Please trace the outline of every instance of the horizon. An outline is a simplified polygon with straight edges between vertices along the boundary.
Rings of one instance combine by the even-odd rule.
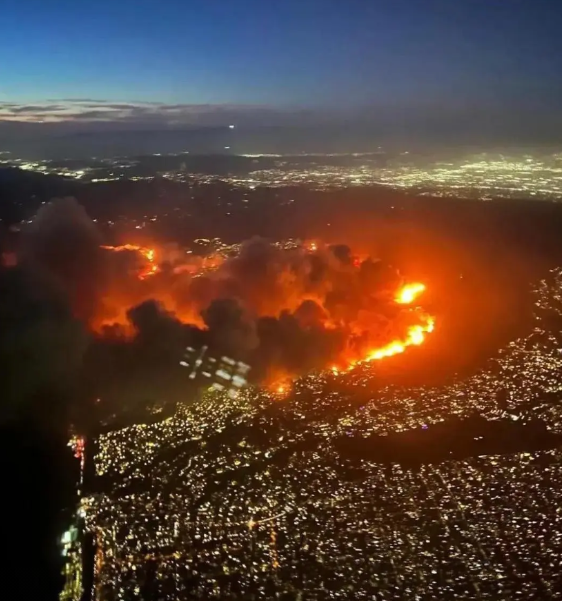
[[[561,12],[552,0],[533,3],[522,0],[499,6],[477,0],[454,6],[442,0],[400,0],[390,5],[379,0],[367,4],[354,1],[345,7],[332,0],[289,1],[272,7],[252,0],[216,7],[172,0],[165,11],[148,1],[140,3],[124,0],[117,5],[104,0],[93,10],[83,5],[46,7],[37,0],[29,0],[4,12],[6,34],[0,42],[0,53],[11,58],[0,69],[0,135],[5,136],[57,135],[79,131],[170,130],[196,126],[279,127],[341,127],[383,130],[386,136],[400,136],[412,129],[414,137],[475,135],[489,139],[550,139],[561,124],[562,87],[557,76],[562,68]]]

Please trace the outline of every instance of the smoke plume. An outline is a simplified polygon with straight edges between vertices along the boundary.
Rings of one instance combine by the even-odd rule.
[[[31,415],[43,422],[52,422],[66,410],[65,399],[75,381],[87,344],[87,339],[83,328],[72,316],[64,300],[49,278],[40,272],[18,266],[0,267],[0,380],[2,384],[0,404],[0,422],[15,420]]]
[[[44,206],[23,238],[21,262],[47,274],[66,296],[75,316],[85,322],[96,337],[96,345],[120,349],[121,356],[134,354],[134,369],[151,371],[169,361],[176,362],[187,344],[207,344],[215,351],[250,363],[258,380],[274,372],[297,374],[334,365],[346,366],[367,356],[379,358],[400,352],[410,344],[419,344],[432,325],[423,314],[396,301],[396,293],[402,282],[398,272],[379,260],[358,256],[346,245],[329,246],[317,243],[286,248],[257,237],[246,241],[234,257],[197,257],[176,247],[165,246],[141,247],[123,241],[117,246],[107,245],[81,207],[73,199],[64,199]]]

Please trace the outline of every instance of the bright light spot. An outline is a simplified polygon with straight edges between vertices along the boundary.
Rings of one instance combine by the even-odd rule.
[[[395,301],[400,304],[409,304],[413,302],[421,293],[425,291],[425,285],[420,283],[415,283],[413,284],[409,284],[400,289],[397,294]]]
[[[426,335],[434,330],[435,322],[434,318],[422,312],[418,312],[414,309],[419,316],[421,323],[412,325],[408,328],[404,337],[393,341],[386,345],[380,348],[370,350],[363,359],[356,361],[350,361],[347,368],[341,371],[350,371],[359,364],[379,360],[402,353],[410,346],[419,346],[425,341]],[[395,302],[399,304],[411,304],[425,289],[425,285],[418,283],[406,285],[399,290],[395,298]],[[340,371],[335,365],[330,369],[334,375],[338,375]]]

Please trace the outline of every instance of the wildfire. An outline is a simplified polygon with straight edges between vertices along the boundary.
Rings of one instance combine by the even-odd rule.
[[[370,350],[363,359],[356,361],[350,363],[348,370],[353,369],[357,365],[383,359],[405,352],[408,347],[421,345],[425,340],[427,334],[433,332],[435,325],[435,321],[433,317],[420,312],[421,323],[413,325],[408,328],[404,338],[395,340],[380,348]],[[424,284],[418,283],[414,283],[406,285],[399,289],[395,297],[396,304],[412,304],[419,295],[424,292],[426,288]],[[336,365],[330,369],[334,375],[338,375],[342,372]]]
[[[137,245],[129,244],[124,244],[126,245],[114,246],[105,245],[101,247],[106,250],[110,250],[115,252],[130,251],[134,251],[139,253],[146,259],[147,263],[139,272],[138,276],[141,280],[153,275],[159,271],[158,263],[156,263],[155,250],[151,248],[142,247]]]
[[[426,288],[424,284],[418,283],[415,283],[406,285],[399,290],[394,300],[399,304],[411,304],[420,294],[424,292]]]
[[[182,286],[168,286],[164,278],[158,278],[144,286],[114,286],[106,296],[107,311],[92,321],[91,326],[98,331],[109,325],[118,324],[134,336],[134,327],[129,323],[128,310],[149,298],[157,300],[165,310],[182,322],[192,324],[201,329],[207,327],[202,315],[202,307],[196,293],[192,301],[189,292],[196,277],[211,271],[219,271],[222,276],[203,282],[207,285],[193,290],[201,295],[201,291],[209,291],[209,302],[232,289],[237,290],[237,286],[224,286],[225,282],[249,281],[251,285],[240,288],[241,293],[248,288],[247,300],[259,316],[274,316],[286,311],[295,312],[306,299],[324,315],[318,319],[326,331],[348,326],[347,332],[358,333],[335,363],[327,367],[337,378],[359,365],[377,361],[403,353],[410,347],[422,345],[435,327],[435,319],[420,308],[416,302],[426,290],[425,283],[411,282],[391,291],[389,300],[387,289],[376,292],[396,306],[397,324],[403,324],[401,334],[394,334],[394,339],[383,346],[371,348],[355,346],[356,341],[375,340],[381,331],[377,320],[369,321],[369,311],[364,321],[338,320],[325,305],[324,288],[320,287],[312,294],[308,290],[311,285],[307,280],[307,269],[298,270],[295,285],[287,283],[286,272],[294,273],[292,263],[285,264],[281,255],[275,258],[281,265],[271,269],[271,281],[262,282],[246,276],[246,271],[240,269],[240,258],[226,259],[218,254],[202,258],[190,258],[173,266],[174,285],[181,278],[185,278]],[[132,244],[125,244],[118,246],[102,246],[105,250],[114,252],[131,251],[140,255],[140,267],[134,275],[142,281],[158,273],[164,250]],[[265,387],[275,396],[283,398],[290,392],[295,373],[281,365],[275,365],[266,379]],[[310,241],[304,246],[309,253],[316,253],[321,246],[317,241]],[[339,280],[327,269],[325,282],[337,288]],[[346,262],[342,271],[352,282],[355,275]],[[300,252],[290,260],[308,262],[309,256]],[[353,254],[353,265],[360,267],[364,260]],[[359,281],[355,292],[360,295],[363,290]],[[331,264],[330,269],[337,272],[338,267]],[[365,294],[371,293],[366,284]],[[372,313],[376,318],[376,306]],[[178,289],[184,294],[178,296]]]
[[[382,359],[403,353],[411,346],[420,346],[426,339],[427,334],[433,332],[435,325],[435,318],[419,310],[419,306],[411,308],[419,318],[421,323],[409,326],[404,337],[393,341],[382,347],[369,350],[363,358],[347,362],[347,366],[341,367],[333,364],[329,369],[334,376],[338,377],[352,370],[359,365]],[[425,291],[425,285],[420,283],[413,283],[405,285],[397,291],[393,301],[400,305],[411,305],[417,297]],[[268,388],[278,397],[284,397],[291,386],[286,378],[275,378]]]
[[[404,339],[391,342],[390,344],[382,348],[370,351],[363,362],[370,362],[374,360],[378,360],[404,352],[406,348],[413,345],[417,346],[421,345],[424,341],[427,333],[431,333],[434,328],[434,320],[431,316],[426,316],[423,324],[411,326],[408,330]]]

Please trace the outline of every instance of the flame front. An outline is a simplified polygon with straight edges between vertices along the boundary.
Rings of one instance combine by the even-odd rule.
[[[426,334],[431,333],[434,329],[435,322],[434,318],[426,314],[422,314],[422,323],[410,326],[406,332],[406,336],[402,339],[393,341],[386,346],[376,349],[371,350],[361,362],[369,362],[381,359],[402,353],[410,346],[418,346],[422,344],[426,338]],[[417,297],[424,292],[426,288],[424,284],[420,283],[414,283],[406,285],[399,289],[395,297],[396,304],[412,304]]]
[[[383,347],[369,352],[363,362],[369,362],[374,360],[378,360],[404,352],[406,348],[413,345],[418,346],[423,343],[427,334],[432,332],[434,328],[434,318],[425,315],[423,324],[410,326],[404,339],[391,342],[389,345]]]
[[[142,247],[137,245],[129,244],[124,244],[126,245],[114,246],[107,245],[100,247],[106,250],[110,250],[115,252],[128,251],[134,251],[139,253],[146,259],[147,263],[139,272],[138,275],[139,279],[144,279],[158,272],[159,270],[158,264],[156,263],[155,250],[151,248]]]
[[[435,318],[421,311],[417,307],[413,307],[412,311],[420,318],[420,323],[409,326],[403,338],[394,340],[386,345],[375,349],[371,349],[360,359],[347,362],[347,367],[341,367],[333,364],[329,369],[334,376],[338,377],[352,370],[357,366],[379,360],[399,354],[404,353],[408,347],[422,345],[426,339],[427,334],[433,332],[435,325]],[[426,289],[425,285],[420,283],[406,284],[398,290],[393,301],[400,305],[411,305]],[[287,379],[275,378],[268,388],[279,397],[284,397],[290,388]]]
[[[413,346],[420,346],[425,340],[427,334],[433,332],[435,325],[435,320],[432,316],[419,312],[421,323],[409,326],[404,337],[393,341],[382,347],[369,350],[364,358],[359,360],[350,362],[347,371],[361,364],[383,359],[389,357],[405,352],[408,347]],[[426,290],[425,284],[419,283],[406,284],[396,292],[394,299],[397,304],[404,305],[412,304],[416,298]],[[333,375],[338,375],[342,372],[336,365],[331,368]]]

